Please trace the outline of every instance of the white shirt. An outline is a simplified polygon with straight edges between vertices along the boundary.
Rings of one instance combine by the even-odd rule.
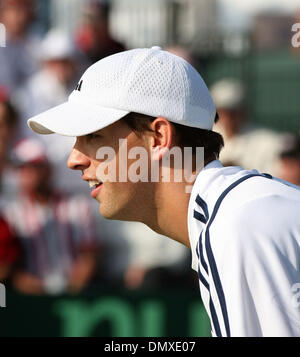
[[[217,160],[208,164],[197,176],[190,198],[188,213],[188,226],[192,255],[192,268],[198,272],[201,297],[210,319],[213,336],[300,336],[300,301],[298,301],[300,285],[300,187],[288,183],[278,179],[256,176],[245,179],[249,174],[259,174],[256,170],[246,171],[239,167],[225,167]],[[242,177],[246,180],[238,184]]]

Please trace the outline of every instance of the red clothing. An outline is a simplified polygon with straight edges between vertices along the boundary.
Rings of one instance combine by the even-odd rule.
[[[78,46],[83,52],[87,56],[91,63],[94,63],[101,59],[119,52],[125,51],[125,46],[121,43],[109,36],[104,38],[98,39],[93,38],[88,27],[82,27],[78,32],[76,36],[76,42]]]
[[[18,243],[15,237],[15,236],[6,222],[1,216],[0,219],[0,264],[13,264],[18,259],[19,255],[20,252]]]

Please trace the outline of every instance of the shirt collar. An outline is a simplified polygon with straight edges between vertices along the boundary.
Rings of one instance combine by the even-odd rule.
[[[192,266],[194,270],[197,270],[197,258],[195,255],[197,241],[199,237],[197,237],[197,240],[193,237],[191,223],[196,224],[195,220],[192,220],[194,212],[195,202],[197,195],[199,194],[201,198],[205,201],[208,197],[210,186],[214,181],[215,178],[220,175],[220,169],[224,168],[219,160],[214,160],[209,163],[199,172],[193,185],[189,201],[188,210],[188,218],[187,216],[188,223],[188,232],[192,253]],[[200,228],[200,233],[204,227],[204,222],[196,221]]]
[[[198,193],[204,200],[207,196],[208,191],[208,187],[212,182],[212,181],[215,176],[219,176],[220,172],[220,168],[225,168],[219,160],[214,160],[209,163],[199,172],[193,185],[189,203],[194,202],[197,195]]]

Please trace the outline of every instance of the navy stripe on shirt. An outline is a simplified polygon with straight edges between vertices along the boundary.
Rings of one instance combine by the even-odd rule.
[[[201,264],[208,275],[208,267],[204,258],[203,250],[202,239],[202,232],[201,232],[198,244],[199,244],[200,260]]]
[[[221,337],[221,332],[219,323],[215,308],[211,297],[209,284],[202,274],[200,270],[199,248],[199,246],[200,238],[196,247],[196,251],[199,262],[198,263],[198,276],[200,281],[208,291],[209,295],[209,305],[210,313],[214,329],[217,337]]]
[[[204,213],[204,215],[207,220],[209,219],[209,215],[207,203],[201,198],[199,194],[198,194],[196,198],[196,203],[200,206]]]
[[[205,216],[198,212],[199,211],[194,210],[194,215],[193,213],[194,218],[200,221],[205,224],[207,223],[207,218],[206,220]]]
[[[198,259],[198,272],[199,278],[200,280],[207,289],[209,292],[209,285],[207,281],[203,275],[202,274],[200,270],[201,252],[199,257],[199,248],[200,240],[199,240],[197,245],[196,247],[196,251]],[[207,266],[206,267],[207,269]]]

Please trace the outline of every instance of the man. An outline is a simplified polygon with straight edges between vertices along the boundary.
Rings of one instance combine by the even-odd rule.
[[[287,134],[285,139],[284,146],[279,154],[277,166],[278,166],[278,177],[283,179],[296,185],[300,185],[300,135],[291,135]]]
[[[84,67],[81,64],[81,58],[73,42],[70,37],[60,30],[56,29],[52,29],[46,35],[41,44],[39,51],[39,57],[41,66],[40,70],[30,77],[26,82],[14,95],[14,100],[18,106],[21,114],[19,133],[20,137],[31,136],[32,132],[28,128],[26,124],[26,119],[50,108],[66,101],[69,94],[76,84],[80,73],[79,69]],[[84,191],[84,187],[80,186],[81,182],[76,179],[66,167],[65,162],[74,143],[73,138],[63,138],[58,136],[42,137],[47,149],[47,154],[55,168],[54,173],[57,186],[61,189],[67,189],[70,193],[80,190]]]
[[[71,169],[82,171],[82,178],[92,186],[91,196],[100,202],[100,214],[107,218],[143,222],[157,232],[180,242],[192,249],[192,268],[198,272],[201,296],[211,321],[213,336],[294,336],[300,334],[300,313],[297,295],[300,279],[299,265],[300,221],[300,191],[267,175],[262,175],[255,171],[246,171],[239,167],[223,167],[217,159],[222,145],[222,137],[211,130],[216,116],[216,110],[207,88],[198,72],[183,59],[156,47],[149,49],[136,49],[119,53],[97,62],[85,72],[68,102],[29,120],[28,125],[35,131],[41,134],[56,133],[78,137],[67,163]],[[174,156],[164,159],[173,148],[184,148],[193,147],[184,158],[184,165]],[[199,157],[197,147],[204,147],[204,161],[198,170]],[[137,166],[134,160],[139,154],[142,163]],[[127,146],[128,155],[124,156],[123,145]],[[188,164],[191,158],[193,162],[192,170]]]
[[[224,166],[239,165],[246,169],[256,169],[262,172],[267,172],[273,175],[276,175],[275,166],[276,160],[281,148],[282,142],[282,135],[266,128],[254,125],[251,123],[247,109],[246,96],[245,88],[242,82],[236,79],[230,78],[224,78],[214,83],[210,90],[220,119],[213,129],[223,135],[225,146],[220,155],[220,160]]]
[[[36,4],[34,0],[1,0],[0,5],[0,22],[5,26],[6,34],[6,45],[5,49],[1,48],[0,53],[0,83],[8,88],[9,92],[12,93],[16,90],[37,70],[38,62],[36,55],[39,51],[40,41],[39,36],[32,34],[30,30],[34,22],[36,14]]]
[[[15,287],[24,294],[43,294],[76,293],[84,289],[89,283],[95,272],[98,252],[94,223],[90,204],[80,196],[71,197],[63,192],[58,192],[51,182],[51,172],[52,168],[46,155],[45,149],[39,141],[27,138],[20,141],[14,148],[12,152],[12,161],[16,168],[16,173],[19,179],[19,195],[14,199],[6,202],[3,212],[7,221],[19,237],[23,254],[21,258],[22,262],[15,271],[12,281]]]
[[[8,153],[12,142],[14,141],[15,133],[18,123],[18,115],[15,109],[11,103],[7,94],[4,88],[0,86],[0,176],[8,162]]]
[[[12,147],[16,139],[16,135],[19,124],[19,115],[16,110],[14,105],[12,105],[11,101],[8,95],[6,88],[0,86],[0,208],[5,202],[4,195],[7,196],[11,195],[15,192],[16,182],[14,175],[10,166],[9,158],[9,154]]]
[[[84,3],[82,24],[76,32],[76,42],[81,50],[87,57],[92,64],[101,59],[118,52],[124,51],[125,49],[124,45],[113,38],[110,30],[109,17],[111,6],[109,2],[105,0],[89,0]]]

